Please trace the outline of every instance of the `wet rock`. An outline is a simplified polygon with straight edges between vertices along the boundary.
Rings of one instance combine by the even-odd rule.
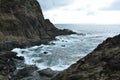
[[[25,68],[18,70],[16,74],[14,75],[13,80],[16,80],[24,78],[30,76],[31,74],[32,73],[37,70],[39,69],[34,65],[32,65],[25,67]]]
[[[30,73],[30,75],[22,78],[20,79],[17,80],[45,80],[40,78],[42,77],[40,77],[38,72],[36,71],[32,72],[34,73]],[[16,79],[15,78],[15,80],[16,80]]]
[[[27,66],[25,63],[25,61],[23,60],[14,59],[15,64],[18,69],[20,68],[20,69]]]
[[[34,66],[30,66],[26,68],[24,68],[22,69],[18,71],[18,72],[12,80],[49,80],[58,73],[58,71],[54,71],[48,68],[49,69],[39,70]]]
[[[8,51],[4,51],[6,52],[0,52],[0,79],[1,79],[5,80],[3,79],[6,78],[10,77],[8,76],[9,74],[14,72],[16,68],[16,66],[14,62],[14,58],[16,58],[16,53]],[[6,79],[6,80],[7,80],[8,79]]]
[[[21,51],[22,54],[26,53],[26,51]]]
[[[33,62],[40,63],[44,62],[44,59],[38,59],[40,60],[36,60]]]
[[[60,72],[58,71],[54,71],[49,68],[46,69],[38,71],[40,78],[40,80],[49,80],[54,76]]]
[[[73,30],[64,29],[63,30],[59,30],[59,34],[63,35],[76,34],[78,33],[71,31]]]
[[[62,42],[65,42],[63,39]]]
[[[50,43],[50,45],[57,45],[54,43]]]
[[[44,54],[48,54],[48,52],[43,52]]]
[[[66,45],[61,45],[62,47],[66,47]]]
[[[18,57],[17,58],[16,53],[10,52],[3,52],[6,51],[10,51],[14,48],[22,48],[31,46],[35,45],[44,44],[48,44],[48,42],[56,38],[54,37],[60,35],[66,35],[75,33],[69,30],[60,30],[55,27],[50,21],[49,19],[44,19],[41,8],[37,0],[0,0],[0,75],[4,75],[6,76],[8,75],[16,69],[14,62],[14,58],[18,59],[23,60],[23,57]],[[33,68],[26,67],[26,68],[20,71],[17,75],[20,75],[20,77],[14,80],[18,80],[22,77],[29,75],[29,73],[28,72],[32,73],[32,70],[30,70],[30,71],[27,69],[32,69],[34,70],[35,68],[31,67]],[[2,76],[2,79],[4,80],[3,77],[5,76]],[[24,75],[20,74],[23,73]]]
[[[69,41],[64,41],[67,42]]]
[[[8,58],[6,59],[15,58],[17,54],[18,53],[7,51],[3,51],[5,52],[0,52],[0,58]]]
[[[102,43],[103,44],[98,45],[98,47],[85,57],[78,61],[74,64],[72,65],[67,69],[61,72],[53,78],[50,80],[112,80],[110,79],[115,80],[120,80],[120,75],[119,77],[120,73],[120,35],[118,35],[112,38],[109,38]]]
[[[19,42],[15,41],[3,41],[5,42],[0,42],[0,51],[8,50],[12,50],[13,48],[18,47],[22,48],[23,47],[20,43],[19,45]]]
[[[46,69],[45,69],[37,72],[41,75],[40,76],[53,77],[54,75],[58,73],[58,71],[53,71],[52,69],[48,68]]]
[[[77,35],[86,36],[86,34],[81,33],[77,33]]]
[[[16,56],[15,59],[20,60],[24,60],[24,57],[22,56]]]

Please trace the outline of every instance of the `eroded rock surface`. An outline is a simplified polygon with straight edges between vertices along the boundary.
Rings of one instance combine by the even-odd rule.
[[[48,41],[53,39],[58,35],[64,35],[73,33],[75,33],[69,30],[60,30],[55,27],[48,19],[44,19],[41,8],[37,0],[0,0],[0,51],[5,50],[10,50],[15,47],[21,47],[35,45],[48,42]]]
[[[5,52],[0,52],[0,80],[6,80],[10,79],[12,75],[11,74],[16,70],[16,66],[14,60],[15,59],[21,59],[15,55],[18,54],[13,52],[7,51],[3,51]]]
[[[120,35],[116,36],[112,38],[109,38],[101,44],[93,51],[85,57],[78,61],[67,69],[60,73],[51,80],[120,80]]]
[[[54,71],[48,68],[43,70],[38,70],[38,69],[35,65],[31,65],[29,66],[19,70],[16,75],[11,79],[14,80],[49,80],[53,77],[58,73],[58,71]]]
[[[41,8],[37,0],[0,0],[0,80],[8,80],[9,77],[9,80],[12,76],[12,72],[15,71],[16,67],[14,61],[14,59],[19,59],[23,60],[25,58],[21,57],[17,57],[16,55],[17,54],[9,51],[13,49],[14,48],[21,48],[36,45],[40,45],[41,43],[45,43],[44,44],[51,40],[55,39],[55,36],[59,35],[70,34],[75,33],[69,30],[60,30],[55,27],[50,21],[49,19],[44,19]]]

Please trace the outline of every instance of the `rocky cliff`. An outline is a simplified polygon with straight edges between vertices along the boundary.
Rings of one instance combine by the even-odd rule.
[[[42,11],[38,2],[36,1],[38,0],[0,0],[0,51],[3,50],[9,50],[15,47],[20,47],[32,45],[43,43],[55,38],[55,36],[63,34],[68,34],[72,32],[68,30],[60,30],[54,27],[54,26],[48,19],[44,19],[44,17],[42,13]]]
[[[114,38],[109,38],[101,44],[92,52],[85,57],[78,61],[74,64],[64,71],[60,73],[51,80],[120,80],[120,35],[117,36],[113,37]]]
[[[23,58],[22,57],[18,57],[17,58],[16,53],[10,52],[10,50],[16,47],[25,47],[34,45],[38,45],[42,43],[45,43],[51,40],[55,39],[55,36],[60,35],[69,34],[74,33],[74,32],[64,29],[66,30],[60,30],[55,27],[54,26],[48,19],[44,19],[44,17],[42,13],[42,11],[38,2],[36,1],[38,0],[0,0],[0,80],[7,80],[11,78],[12,72],[16,69],[14,61],[14,59],[18,59],[23,60]]]

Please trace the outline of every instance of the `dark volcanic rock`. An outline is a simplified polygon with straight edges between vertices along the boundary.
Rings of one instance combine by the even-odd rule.
[[[48,52],[44,52],[44,54],[48,54]]]
[[[51,78],[56,74],[58,73],[58,71],[54,71],[49,68],[39,71],[38,72],[40,76],[45,76]]]
[[[55,27],[48,19],[44,19],[44,17],[42,13],[42,11],[38,2],[36,1],[38,0],[0,0],[0,79],[5,80],[6,80],[9,78],[5,76],[7,76],[12,72],[15,70],[15,65],[13,59],[13,58],[23,60],[25,59],[22,57],[18,57],[17,58],[16,53],[8,52],[6,52],[18,47],[21,48],[36,45],[38,45],[42,43],[44,44],[48,43],[48,41],[55,39],[55,36],[60,35],[73,34],[74,32],[67,30],[60,30]]]
[[[3,80],[8,80],[8,78],[10,78],[9,74],[13,72],[14,70],[15,72],[16,67],[13,59],[16,58],[16,53],[7,51],[5,52],[0,52],[0,80],[2,79]],[[5,79],[2,78],[7,78]]]
[[[28,66],[22,69],[18,70],[18,72],[14,75],[13,80],[19,80],[23,78],[28,77],[35,71],[39,69],[34,65],[29,65],[31,66]]]
[[[36,1],[38,0],[0,0],[0,51],[5,50],[10,50],[15,47],[23,47],[28,46],[35,45],[48,42],[48,41],[53,39],[58,35],[70,34],[75,33],[69,30],[60,30],[55,27],[48,19],[44,19],[44,17],[42,13],[42,11],[38,2]]]
[[[120,80],[120,35],[116,36],[112,38],[109,38],[101,44],[92,52],[85,57],[78,61],[67,69],[60,73],[51,80]]]
[[[37,70],[38,68],[36,66],[32,65],[33,66],[29,66],[18,71],[16,75],[13,75],[15,76],[11,79],[14,80],[49,80],[58,73],[58,71],[54,71],[48,68],[48,69],[41,70]]]

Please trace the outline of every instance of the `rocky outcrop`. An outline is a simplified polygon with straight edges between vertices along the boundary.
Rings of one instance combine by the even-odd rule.
[[[78,61],[67,69],[60,73],[55,77],[51,80],[120,80],[120,75],[119,77],[120,73],[120,35],[116,36],[112,38],[109,38],[101,44],[92,52],[85,57]]]
[[[0,0],[0,51],[5,50],[10,50],[15,47],[22,47],[26,46],[35,45],[43,43],[47,43],[46,42],[55,38],[55,36],[65,34],[70,34],[74,32],[67,30],[60,30],[55,27],[54,26],[48,19],[44,19],[44,17],[42,13],[42,11],[38,2],[36,1],[38,0]]]
[[[40,76],[41,77],[43,77],[39,80],[49,80],[61,71],[53,71],[52,69],[48,68],[43,70],[38,71],[38,72]]]
[[[54,71],[48,68],[49,69],[39,70],[38,69],[35,65],[31,65],[29,66],[28,66],[22,69],[18,70],[18,71],[14,76],[12,79],[13,80],[49,80],[58,73],[58,71]]]
[[[28,65],[30,66],[26,66],[26,67],[22,69],[18,69],[15,73],[12,78],[12,80],[18,80],[28,77],[30,77],[32,73],[36,71],[37,70],[39,69],[34,65]],[[38,77],[39,77],[39,76],[38,75]]]
[[[14,59],[22,60],[21,59],[21,58],[16,56],[16,53],[8,51],[3,51],[5,52],[0,52],[0,80],[9,80],[11,77],[11,73],[16,70],[16,65],[15,67]]]
[[[51,40],[55,39],[55,36],[60,35],[69,34],[74,33],[74,32],[67,30],[60,30],[55,27],[48,19],[44,19],[44,17],[42,13],[42,11],[38,2],[36,1],[38,0],[0,0],[0,80],[8,80],[11,76],[10,74],[16,69],[14,61],[14,59],[18,59],[22,60],[25,58],[21,57],[17,57],[16,54],[17,53],[10,52],[10,50],[17,47],[21,48],[34,45],[38,45],[42,43],[46,43]]]

